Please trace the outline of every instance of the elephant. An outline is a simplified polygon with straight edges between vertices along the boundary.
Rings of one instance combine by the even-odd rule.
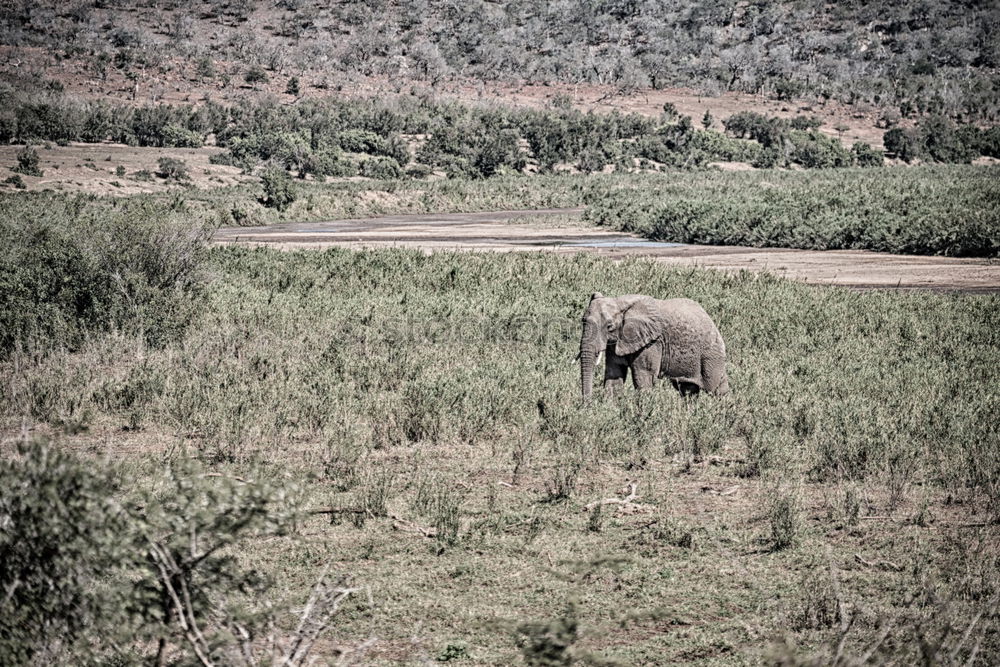
[[[582,396],[586,402],[592,394],[594,366],[601,351],[606,354],[604,385],[606,391],[613,393],[622,386],[630,369],[635,388],[640,390],[652,387],[658,378],[668,378],[676,389],[686,396],[704,391],[721,396],[729,392],[724,340],[714,322],[700,304],[686,297],[662,300],[636,294],[606,298],[600,293],[593,293],[582,319],[583,328],[579,354]]]

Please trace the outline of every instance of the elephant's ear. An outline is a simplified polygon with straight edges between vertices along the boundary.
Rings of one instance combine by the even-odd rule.
[[[620,357],[637,352],[651,343],[662,335],[664,323],[653,299],[649,298],[637,301],[621,313],[623,320],[615,351]]]
[[[596,299],[603,298],[603,294],[599,292],[594,292],[591,296],[590,300],[592,301]]]

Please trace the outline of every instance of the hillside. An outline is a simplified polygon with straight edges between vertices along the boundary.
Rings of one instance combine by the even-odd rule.
[[[525,84],[565,86],[571,98],[582,88],[602,91],[592,99],[679,86],[710,99],[733,92],[777,100],[805,99],[812,104],[841,103],[869,113],[879,109],[889,119],[937,112],[964,121],[992,122],[1000,116],[1000,93],[995,85],[1000,57],[1000,4],[952,1],[883,3],[770,2],[615,0],[588,0],[449,3],[438,0],[321,3],[314,0],[212,0],[197,2],[136,0],[20,1],[0,8],[0,71],[9,85],[21,91],[64,87],[79,94],[178,100],[196,94],[224,99],[249,91],[285,92],[291,77],[297,77],[301,95],[309,88],[349,94],[404,89],[410,84],[472,97],[507,96]]]

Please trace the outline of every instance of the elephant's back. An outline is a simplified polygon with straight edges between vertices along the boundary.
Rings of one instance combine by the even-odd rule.
[[[697,339],[713,339],[719,336],[719,332],[712,318],[698,302],[688,298],[675,298],[660,301],[662,308],[667,315],[667,322],[671,322],[684,331],[673,331],[673,335],[689,335]]]
[[[722,380],[720,373],[724,376],[726,352],[723,337],[711,317],[698,302],[687,298],[677,298],[660,301],[665,317],[665,341],[666,351],[661,372],[668,377],[687,379],[712,392]]]

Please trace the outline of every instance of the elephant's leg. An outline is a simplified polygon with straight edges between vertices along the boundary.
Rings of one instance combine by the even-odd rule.
[[[637,353],[631,364],[633,383],[637,390],[652,388],[659,374],[662,354],[662,349],[658,344],[654,344]]]
[[[605,354],[605,366],[604,387],[607,393],[612,394],[616,393],[622,388],[629,369],[626,360],[614,354],[613,347],[609,346]]]
[[[673,386],[683,397],[696,396],[700,393],[701,388],[698,384],[681,380],[672,379],[671,383]]]
[[[702,376],[704,380],[704,388],[711,393],[721,396],[727,394],[730,390],[725,365],[725,359],[719,355],[712,355],[702,357]]]

